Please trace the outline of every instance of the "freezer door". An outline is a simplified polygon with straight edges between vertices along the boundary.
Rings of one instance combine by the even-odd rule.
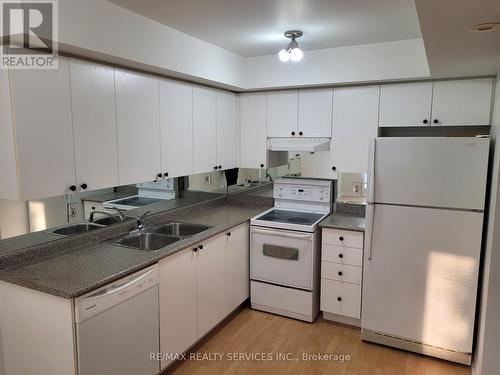
[[[484,209],[489,149],[489,139],[472,138],[426,137],[416,138],[409,137],[405,138],[376,138],[375,143],[375,157],[371,165],[370,176],[373,176],[374,185],[372,188],[374,196],[370,199],[378,203],[386,203],[447,208],[476,209],[480,210]]]
[[[382,205],[372,206],[373,216],[373,227],[366,241],[371,243],[371,248],[365,254],[363,278],[362,328],[418,342],[425,344],[467,353],[472,352],[472,347],[483,217],[483,213],[448,210]]]

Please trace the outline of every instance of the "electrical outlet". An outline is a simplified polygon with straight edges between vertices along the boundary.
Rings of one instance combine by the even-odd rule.
[[[355,196],[361,196],[362,194],[362,183],[360,182],[353,182],[352,185],[352,195]]]
[[[212,175],[210,174],[206,174],[204,180],[205,180],[205,184],[211,185],[212,183]]]
[[[71,223],[77,221],[77,203],[70,203],[67,205],[68,213],[68,221]]]

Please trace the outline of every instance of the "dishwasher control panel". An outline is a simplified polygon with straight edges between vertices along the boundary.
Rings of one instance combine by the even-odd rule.
[[[75,319],[77,323],[81,322],[94,316],[134,296],[139,294],[148,289],[157,285],[159,276],[158,271],[158,266],[154,265],[145,269],[109,284],[85,294],[75,299]]]

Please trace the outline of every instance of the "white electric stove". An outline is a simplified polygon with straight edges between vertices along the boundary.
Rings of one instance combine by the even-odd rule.
[[[274,186],[275,207],[251,219],[251,302],[252,308],[282,315],[310,322],[314,321],[319,311],[320,235],[317,224],[332,212],[333,180],[295,179],[276,179]]]

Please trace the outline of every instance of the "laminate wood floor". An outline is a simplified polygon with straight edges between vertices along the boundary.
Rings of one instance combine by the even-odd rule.
[[[319,318],[312,324],[258,311],[245,307],[188,353],[186,361],[179,361],[170,368],[167,373],[177,375],[190,374],[216,375],[223,374],[293,375],[297,374],[374,375],[471,375],[468,367],[364,342],[360,338],[360,330],[353,327],[329,322]],[[344,355],[350,355],[350,360],[303,360],[302,353],[318,353]],[[238,355],[263,356],[252,360],[235,360]],[[191,355],[210,355],[213,357],[197,360],[189,359]],[[275,359],[279,353],[288,353],[289,359]],[[272,355],[273,360],[266,360]]]

